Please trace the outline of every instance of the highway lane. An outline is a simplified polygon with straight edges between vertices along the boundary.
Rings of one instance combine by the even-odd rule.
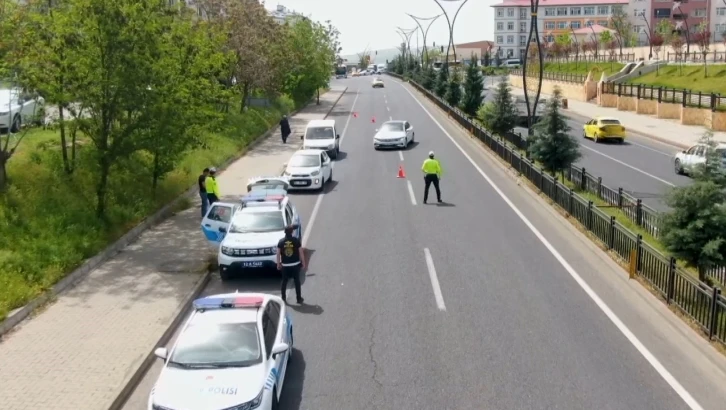
[[[690,184],[690,178],[675,174],[673,166],[673,156],[681,149],[629,132],[625,144],[607,143],[597,143],[582,136],[583,125],[590,119],[564,110],[569,119],[567,123],[571,128],[571,135],[580,142],[582,156],[577,165],[586,169],[590,174],[601,177],[604,184],[613,189],[622,188],[633,197],[642,199],[643,203],[656,210],[665,211],[669,208],[664,202],[664,196],[670,188]],[[487,81],[486,100],[491,102],[496,86],[496,82]],[[521,89],[513,88],[513,94],[523,94]],[[526,135],[526,129],[517,127],[516,131]],[[624,124],[627,128],[629,124]]]
[[[307,244],[313,254],[304,289],[306,306],[290,305],[294,312],[296,348],[280,406],[285,409],[488,409],[541,408],[582,409],[686,409],[684,402],[582,290],[559,262],[526,226],[402,86],[387,78],[386,90],[370,90],[370,78],[349,80],[349,92],[359,89],[353,110],[358,113],[343,136],[342,149],[347,154],[335,165],[336,184],[321,199]],[[690,359],[691,346],[671,344],[687,336],[672,335],[674,326],[661,318],[642,318],[650,309],[646,303],[629,300],[632,285],[613,283],[621,269],[594,257],[599,252],[573,240],[543,206],[535,204],[480,152],[474,159],[573,265],[628,323],[668,367],[691,382],[686,386],[698,392],[704,408],[717,408],[726,397],[721,386],[710,381]],[[418,144],[402,152],[375,152],[372,147],[372,135],[383,117],[412,121]],[[423,184],[419,165],[432,148],[442,160],[445,171],[443,183],[445,206],[421,204]],[[470,152],[478,149],[438,113],[433,114]],[[409,178],[396,178],[397,169],[402,163]],[[145,383],[149,390],[155,376],[151,371]],[[207,291],[217,291],[220,285],[215,279]],[[340,102],[348,108],[350,95]]]

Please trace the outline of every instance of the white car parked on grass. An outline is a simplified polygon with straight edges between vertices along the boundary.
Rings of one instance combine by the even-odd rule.
[[[293,345],[293,325],[286,306],[280,297],[258,293],[230,293],[210,296],[193,301],[193,311],[171,349],[157,348],[155,355],[164,361],[164,366],[148,398],[148,410],[192,409],[197,410],[217,409],[238,410],[277,410]]]
[[[326,184],[332,180],[332,162],[325,151],[316,149],[305,149],[295,152],[287,164],[283,175],[288,178],[291,189],[305,189],[322,190]]]
[[[395,120],[393,121],[388,121],[382,124],[380,129],[378,129],[373,139],[374,149],[389,148],[405,148],[410,144],[415,142],[415,135],[412,125],[406,121]]]
[[[14,133],[18,132],[23,124],[29,124],[42,121],[44,99],[40,96],[24,93],[18,89],[15,88],[11,89],[0,89],[0,130],[6,133],[8,129]]]
[[[706,162],[706,155],[709,147],[705,144],[697,144],[686,150],[685,150],[676,154],[674,160],[674,164],[675,172],[682,175],[691,173],[696,166]],[[726,143],[718,143],[714,148],[720,155],[722,159],[722,163],[726,165]]]

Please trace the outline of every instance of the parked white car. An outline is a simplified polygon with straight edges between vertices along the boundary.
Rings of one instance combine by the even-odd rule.
[[[325,150],[328,155],[334,159],[337,159],[340,149],[340,136],[337,132],[336,125],[334,120],[311,120],[306,127],[305,134],[301,137],[303,140],[303,149],[316,149]]]
[[[706,162],[706,155],[708,151],[708,146],[705,144],[697,144],[686,150],[685,150],[676,154],[674,160],[674,168],[676,173],[682,175],[691,173],[696,166]],[[719,143],[714,148],[721,156],[723,164],[726,165],[726,143]]]
[[[18,132],[23,124],[28,124],[42,120],[42,108],[44,104],[44,99],[39,96],[22,92],[20,89],[0,89],[0,130],[6,133],[9,128],[12,133]]]
[[[324,150],[316,149],[305,149],[295,152],[287,164],[283,176],[287,178],[290,185],[290,189],[303,189],[322,190],[326,183],[332,181],[332,162],[330,158]]]

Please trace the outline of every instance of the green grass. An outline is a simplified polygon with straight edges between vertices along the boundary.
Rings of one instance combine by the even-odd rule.
[[[721,94],[726,96],[726,64],[709,64],[707,68],[708,77],[703,65],[684,65],[680,67],[676,64],[669,64],[668,66],[661,68],[657,71],[632,79],[629,83],[636,84],[644,84],[656,87],[663,87],[679,89],[688,89],[696,92],[713,93]]]
[[[609,75],[619,72],[625,65],[615,62],[612,63],[608,62],[550,62],[545,64],[544,71],[550,72],[580,74],[584,75],[588,74],[591,70],[596,69],[596,72],[604,72]]]
[[[202,168],[213,165],[220,165],[226,160],[238,154],[253,140],[277,123],[282,111],[288,112],[293,108],[290,99],[283,99],[273,108],[251,108],[243,114],[230,114],[216,132],[209,131],[203,137],[204,145],[189,151],[174,170],[162,180],[155,194],[151,190],[151,177],[147,155],[140,153],[129,157],[114,166],[109,184],[108,222],[102,222],[94,216],[95,200],[96,168],[92,144],[84,137],[79,137],[77,169],[69,176],[63,171],[59,139],[55,131],[36,129],[30,131],[8,164],[8,172],[11,182],[5,193],[0,194],[0,321],[13,309],[19,307],[49,288],[88,258],[96,254],[148,216],[191,187]]]

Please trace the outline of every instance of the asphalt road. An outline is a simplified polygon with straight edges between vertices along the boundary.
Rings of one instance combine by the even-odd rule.
[[[385,89],[370,89],[370,78],[347,79],[349,90],[334,111],[341,128],[352,112],[358,113],[342,136],[342,151],[346,153],[335,165],[335,185],[322,196],[296,195],[294,199],[307,223],[305,236],[312,255],[303,290],[307,305],[292,305],[295,327],[294,360],[286,377],[281,410],[435,409],[470,410],[535,409],[719,409],[726,399],[726,363],[712,349],[637,284],[627,281],[621,269],[539,199],[518,186],[504,170],[427,101],[388,76]],[[415,127],[417,144],[404,151],[377,152],[372,149],[373,130],[389,118],[409,120]],[[443,205],[423,205],[422,161],[432,149],[444,166]],[[223,284],[214,278],[205,293],[250,289],[276,292],[276,279],[254,277]],[[127,405],[127,409],[142,409],[160,369],[156,364]],[[408,173],[407,178],[396,178],[399,165]],[[689,396],[696,397],[701,406],[685,403]],[[315,221],[309,221],[317,202]]]
[[[673,164],[673,157],[681,149],[629,132],[625,144],[609,143],[597,143],[582,136],[583,125],[591,119],[567,111],[571,133],[580,142],[582,157],[577,165],[586,169],[588,173],[602,178],[604,184],[613,189],[622,188],[633,197],[642,199],[643,203],[656,210],[662,211],[669,210],[664,201],[664,196],[670,188],[690,183],[690,178],[675,174]],[[497,79],[488,78],[486,84],[486,100],[492,100]],[[515,130],[526,136],[526,129]],[[518,89],[512,89],[517,95],[523,92]],[[629,124],[624,124],[627,128]]]

